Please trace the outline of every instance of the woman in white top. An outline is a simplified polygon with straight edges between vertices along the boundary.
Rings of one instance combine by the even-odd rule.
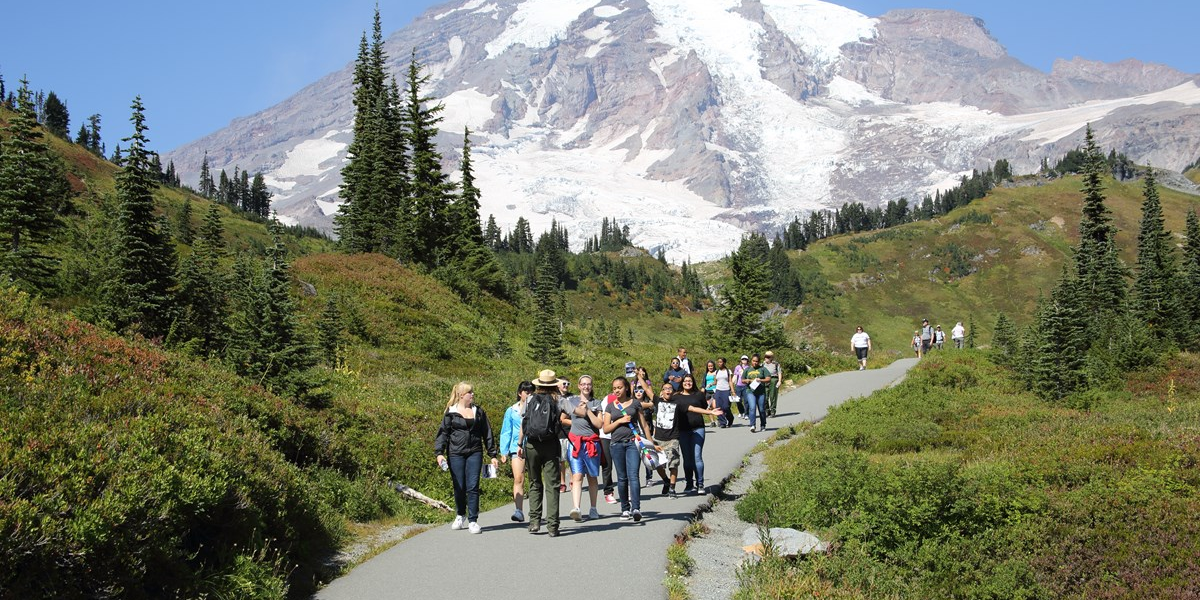
[[[715,374],[714,402],[716,407],[722,410],[722,414],[718,416],[718,428],[729,428],[733,423],[733,416],[731,412],[730,397],[732,390],[731,380],[733,376],[727,366],[726,359],[722,357],[717,359]]]
[[[952,339],[955,345],[956,349],[963,349],[965,334],[965,329],[962,322],[957,322],[951,333]]]
[[[859,364],[859,370],[865,370],[868,353],[871,348],[871,343],[869,335],[863,330],[862,326],[858,326],[851,340],[852,348],[856,354]]]

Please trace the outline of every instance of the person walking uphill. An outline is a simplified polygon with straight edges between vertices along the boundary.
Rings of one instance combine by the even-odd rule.
[[[494,469],[498,463],[498,448],[485,412],[481,407],[474,405],[474,391],[470,383],[460,382],[454,386],[435,440],[436,459],[439,466],[450,471],[452,479],[456,512],[456,517],[450,528],[456,530],[462,529],[465,523],[471,533],[476,534],[482,533],[478,524],[480,483],[483,450],[487,451]]]
[[[566,401],[558,395],[559,383],[554,371],[546,369],[540,372],[532,382],[536,389],[534,394],[528,398],[522,421],[517,454],[526,461],[530,481],[529,490],[529,533],[537,533],[539,529],[544,505],[548,532],[551,537],[558,537],[560,524],[558,487],[561,474],[560,465],[561,448],[558,440],[559,422]]]
[[[768,416],[773,417],[777,414],[778,394],[782,374],[781,365],[775,361],[773,351],[767,351],[764,355],[764,361],[762,367],[770,373],[773,382],[767,386],[766,393],[766,407]]]
[[[634,440],[635,431],[644,433],[648,431],[647,423],[644,417],[640,401],[630,397],[630,383],[625,377],[617,377],[612,382],[612,393],[606,398],[608,402],[603,415],[603,430],[611,435],[612,461],[616,468],[617,476],[617,488],[621,506],[621,520],[641,521],[639,471],[641,463],[639,452]]]
[[[851,346],[856,355],[859,365],[858,371],[865,370],[868,355],[871,348],[871,343],[870,336],[863,330],[862,326],[858,326],[855,333],[851,339]]]
[[[525,460],[518,455],[518,441],[527,399],[535,390],[534,386],[528,381],[522,381],[517,387],[517,402],[506,410],[501,428],[500,441],[501,462],[510,459],[513,475],[513,498],[515,510],[511,517],[513,521],[519,522],[524,520],[523,506],[524,496]]]
[[[571,405],[568,456],[572,472],[572,480],[571,489],[573,506],[571,518],[577,522],[584,520],[581,511],[582,485],[585,475],[587,479],[590,504],[589,519],[600,519],[597,507],[598,486],[597,479],[600,474],[602,446],[599,435],[602,421],[599,411],[599,405],[592,396],[592,377],[585,375],[580,378],[581,395],[571,397],[567,399]]]

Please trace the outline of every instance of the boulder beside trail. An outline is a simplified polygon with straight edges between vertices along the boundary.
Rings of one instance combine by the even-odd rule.
[[[814,552],[825,552],[828,548],[828,543],[822,541],[813,534],[789,528],[769,528],[769,536],[778,556],[789,557],[804,555]],[[750,527],[745,530],[742,537],[743,551],[750,555],[761,557],[764,553],[764,543],[758,527]]]

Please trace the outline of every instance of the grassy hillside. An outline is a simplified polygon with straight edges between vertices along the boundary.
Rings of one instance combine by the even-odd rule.
[[[1194,426],[1200,417],[1200,357],[1182,354],[1155,371],[1130,375],[1122,389],[1092,395],[1089,409],[1074,409],[1048,404],[1025,392],[1010,372],[995,365],[979,350],[938,355],[921,363],[900,386],[840,406],[805,436],[768,452],[769,471],[738,504],[739,515],[748,521],[811,530],[833,543],[830,553],[795,563],[772,558],[746,571],[738,598],[1183,598],[1196,596],[1200,553],[1200,447]]]
[[[933,221],[916,222],[881,231],[836,237],[815,243],[797,258],[801,266],[818,270],[839,292],[832,298],[815,299],[788,319],[790,329],[810,331],[839,351],[848,351],[849,337],[860,323],[872,337],[876,354],[891,357],[908,355],[912,333],[925,317],[948,333],[957,321],[972,322],[978,344],[989,344],[997,314],[1004,311],[1019,324],[1027,323],[1040,294],[1048,293],[1077,240],[1081,201],[1081,180],[1076,176],[1049,182],[1022,181],[1018,186],[997,188],[987,196]],[[1133,265],[1142,198],[1141,181],[1119,183],[1109,179],[1106,184],[1107,204],[1120,231],[1116,237],[1126,264]],[[1167,226],[1180,240],[1188,208],[1200,208],[1200,198],[1160,188]]]

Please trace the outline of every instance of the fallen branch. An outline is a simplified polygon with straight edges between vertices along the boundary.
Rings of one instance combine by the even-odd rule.
[[[448,512],[452,510],[448,505],[443,502],[430,498],[410,487],[403,484],[393,484],[396,491],[409,498],[423,503],[429,506]]]

